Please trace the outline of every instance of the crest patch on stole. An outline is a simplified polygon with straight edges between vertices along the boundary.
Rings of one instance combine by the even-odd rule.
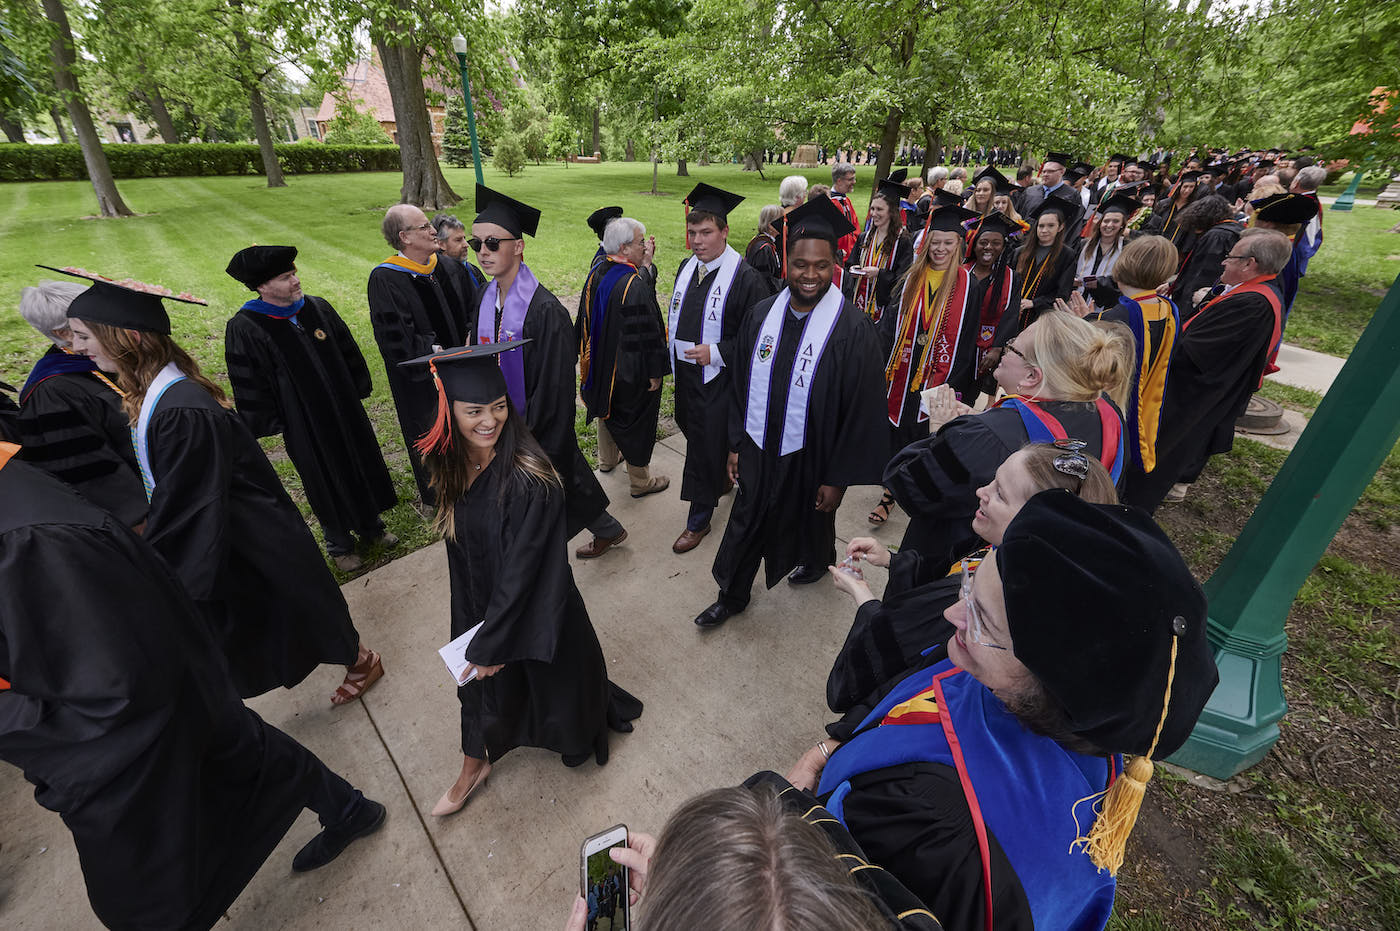
[[[773,337],[771,335],[765,336],[759,347],[758,353],[758,357],[761,362],[765,362],[769,359],[773,352],[775,341]]]

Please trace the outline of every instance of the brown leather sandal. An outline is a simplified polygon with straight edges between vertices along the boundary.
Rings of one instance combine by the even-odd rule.
[[[362,656],[358,657],[355,665],[348,667],[344,681],[337,688],[331,699],[333,705],[344,705],[360,697],[385,674],[380,655],[374,651],[362,648]]]

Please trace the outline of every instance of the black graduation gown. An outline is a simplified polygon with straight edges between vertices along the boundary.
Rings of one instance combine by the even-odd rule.
[[[600,332],[592,337],[598,355],[591,360],[592,385],[579,388],[589,421],[599,417],[606,421],[607,429],[627,463],[640,467],[648,467],[655,443],[662,391],[649,389],[650,380],[670,374],[665,330],[655,294],[655,268],[637,270],[616,283],[602,317]],[[591,307],[598,285],[614,264],[606,260],[597,264],[587,277],[575,322],[581,353],[585,335],[585,308]]]
[[[1263,294],[1246,293],[1235,296],[1229,295],[1198,316],[1178,334],[1169,367],[1157,442],[1157,456],[1155,470],[1130,484],[1124,501],[1153,512],[1174,483],[1194,480],[1210,455],[1232,449],[1235,423],[1244,412],[1252,395],[1257,389],[1269,355],[1274,324],[1273,311]]]
[[[784,287],[781,263],[776,243],[772,237],[760,234],[754,237],[747,246],[744,257],[745,261],[768,280],[770,293],[775,293]]]
[[[0,758],[23,770],[39,804],[60,814],[74,837],[92,908],[103,924],[120,929],[208,928],[218,921],[307,804],[310,788],[328,772],[309,751],[243,706],[202,620],[167,565],[143,540],[48,475],[18,460],[0,468],[0,673],[13,687],[0,693]]]
[[[576,372],[578,341],[573,322],[558,299],[541,284],[536,290],[526,311],[521,337],[533,341],[523,347],[523,372],[526,403],[525,421],[564,483],[567,534],[570,539],[596,520],[607,508],[610,501],[579,447],[575,427],[577,387]],[[470,320],[471,342],[478,343],[481,332],[496,333],[495,307],[477,307]]]
[[[976,490],[992,480],[998,467],[1029,440],[1020,414],[1009,405],[955,418],[930,437],[911,444],[891,460],[884,474],[884,484],[911,517],[899,551],[914,550],[932,565],[948,565],[980,545],[970,525],[978,506]],[[1102,424],[1093,402],[1045,401],[1040,405],[1060,421],[1069,436],[1086,442],[1086,453],[1102,458]]]
[[[1078,245],[1066,240],[1055,263],[1036,279],[1040,266],[1039,257],[1033,257],[1026,278],[1018,276],[1017,287],[1018,298],[1013,301],[1012,311],[1003,315],[994,338],[994,345],[1002,346],[1037,319],[1043,313],[1053,308],[1056,299],[1067,300],[1073,288],[1078,256]],[[1019,246],[1016,254],[1011,260],[1013,267],[1018,267],[1021,250],[1037,248],[1033,230],[1028,233],[1028,240]],[[1032,300],[1032,306],[1024,310],[1019,309],[1022,289],[1025,299]]]
[[[19,407],[13,396],[15,389],[7,383],[0,381],[0,441],[18,443],[20,439],[17,421],[18,421]]]
[[[439,402],[432,376],[426,365],[401,369],[398,363],[432,353],[434,345],[447,349],[465,344],[470,318],[478,294],[459,262],[439,260],[431,276],[422,276],[399,270],[377,267],[370,272],[368,283],[368,301],[373,332],[385,364],[388,383],[421,500],[430,505],[436,501],[414,443],[434,426]]]
[[[895,285],[902,280],[913,260],[913,241],[907,229],[901,229],[889,266],[878,271],[874,284],[873,303],[887,313],[892,309],[898,314],[898,295],[895,291]],[[845,264],[847,270],[860,263],[867,239],[873,235],[869,229],[858,235],[857,242]],[[843,275],[843,287],[847,297],[854,300],[856,286],[861,278],[848,272]],[[891,309],[892,296],[896,305]],[[886,346],[886,356],[890,347]]]
[[[1214,285],[1223,271],[1224,258],[1233,248],[1244,228],[1239,221],[1229,220],[1217,224],[1198,235],[1185,257],[1182,268],[1172,289],[1173,298],[1183,305],[1192,304],[1197,289],[1208,289]]]
[[[350,666],[357,659],[359,639],[345,602],[306,523],[281,484],[268,459],[237,414],[223,408],[199,385],[186,379],[172,384],[157,402],[147,431],[150,462],[155,483],[144,536],[169,563],[209,622],[216,641],[222,648],[240,696],[254,697],[279,686],[294,687],[322,662]]]
[[[958,775],[953,766],[915,761],[875,770],[854,777],[842,803],[844,823],[871,863],[880,864],[937,916],[944,928],[974,931],[985,927],[986,891],[977,835]],[[1034,925],[1025,891],[995,834],[988,830],[994,927],[998,931],[1032,931]],[[897,675],[868,699],[852,707],[839,722],[827,726],[828,734],[839,741],[849,739],[887,691],[904,678]],[[933,650],[917,664],[924,668],[948,658],[945,645]]]
[[[121,397],[93,373],[72,372],[50,376],[32,387],[21,399],[20,411],[15,421],[23,449],[21,457],[55,475],[102,509],[107,510],[127,526],[137,526],[147,513],[147,501],[131,441],[129,422],[121,406]],[[49,355],[63,352],[56,347],[50,348]]]
[[[498,458],[489,463],[454,508],[455,539],[447,541],[451,602],[451,632],[453,639],[484,621],[465,653],[469,661],[484,666],[505,664],[497,675],[460,686],[462,751],[473,758],[496,760],[517,746],[543,747],[569,756],[596,752],[600,765],[608,760],[608,726],[620,729],[642,713],[642,703],[609,681],[602,650],[568,565],[563,496],[558,488],[523,475]]]
[[[714,507],[728,482],[726,463],[729,446],[729,419],[735,357],[740,350],[736,342],[741,325],[753,312],[755,306],[772,295],[770,280],[747,263],[741,260],[727,294],[721,324],[721,338],[717,347],[725,365],[708,384],[703,381],[704,367],[677,360],[674,364],[675,419],[687,443],[680,495],[681,500]],[[676,325],[675,339],[698,343],[703,341],[702,313],[705,299],[713,287],[718,271],[717,267],[702,280],[700,288],[688,281]]]
[[[226,324],[225,351],[228,374],[240,416],[256,438],[282,433],[288,454],[301,477],[309,504],[329,536],[350,531],[373,537],[382,526],[378,514],[396,504],[397,496],[374,430],[359,400],[368,397],[373,386],[365,360],[349,329],[327,301],[308,295],[295,323],[242,309]]]
[[[814,504],[820,485],[846,487],[877,482],[885,455],[883,366],[874,329],[868,318],[845,301],[819,361],[810,391],[804,447],[780,457],[781,436],[793,366],[807,321],[786,312],[772,368],[764,449],[759,447],[745,430],[749,372],[754,348],[774,297],[757,304],[740,330],[730,364],[734,380],[730,406],[729,449],[738,452],[739,482],[733,508],[713,565],[713,575],[722,590],[746,599],[748,591],[733,591],[734,585],[762,557],[769,589],[801,563],[827,565],[834,561],[834,514],[816,511]]]
[[[949,564],[934,564],[913,550],[901,550],[891,556],[888,581],[881,598],[859,605],[851,628],[829,674],[826,687],[827,703],[833,712],[843,713],[891,680],[901,678],[907,669],[919,662],[924,649],[944,643],[953,635],[953,627],[944,617],[942,612],[960,598],[961,573],[948,574]]]

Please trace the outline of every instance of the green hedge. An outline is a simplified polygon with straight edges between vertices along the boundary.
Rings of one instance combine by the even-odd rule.
[[[194,144],[104,144],[104,148],[115,178],[235,175],[262,175],[263,165],[258,145],[249,144],[198,143]],[[293,174],[368,171],[399,171],[401,166],[399,149],[392,145],[356,146],[303,143],[274,146],[284,173]],[[78,144],[35,145],[0,143],[0,181],[81,180],[88,176]]]

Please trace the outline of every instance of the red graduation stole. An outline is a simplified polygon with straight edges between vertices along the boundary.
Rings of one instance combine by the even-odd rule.
[[[970,275],[965,266],[957,265],[944,273],[957,275],[945,307],[936,309],[931,319],[926,322],[927,287],[924,280],[914,283],[920,290],[907,309],[902,311],[897,337],[887,367],[887,411],[890,424],[900,426],[906,393],[918,392],[944,383],[958,352],[963,321],[969,309]]]
[[[1250,280],[1227,292],[1213,298],[1206,303],[1181,326],[1183,335],[1191,324],[1214,305],[1226,298],[1248,293],[1255,293],[1264,296],[1268,302],[1273,314],[1273,323],[1272,332],[1268,345],[1270,349],[1278,343],[1281,332],[1281,299],[1277,291],[1266,283],[1275,279],[1277,275],[1263,275]],[[1259,386],[1262,386],[1265,372],[1261,372]]]

